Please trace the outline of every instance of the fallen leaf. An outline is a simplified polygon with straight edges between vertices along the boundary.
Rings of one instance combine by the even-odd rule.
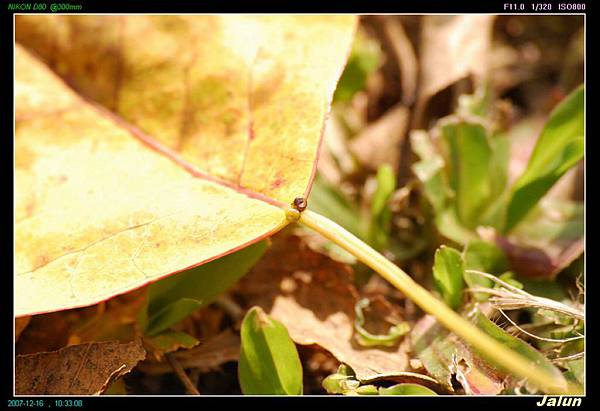
[[[105,395],[128,395],[128,392],[127,387],[123,379],[119,379],[115,381],[113,382],[115,383],[110,384],[102,394]]]
[[[55,351],[69,345],[75,345],[88,342],[109,341],[117,340],[123,342],[128,342],[134,340],[136,333],[136,317],[146,301],[145,288],[113,298],[109,301],[94,306],[38,315],[33,316],[30,324],[24,332],[15,347],[17,354],[30,354],[45,351]]]
[[[40,353],[28,355],[20,355],[16,357],[15,385],[15,392],[20,395],[99,395],[117,378],[131,371],[147,355],[139,339],[129,343],[123,344],[112,342],[90,343],[67,347],[57,351]]]
[[[399,16],[385,16],[380,19],[383,31],[388,41],[389,41],[401,75],[402,99],[403,104],[410,105],[414,103],[417,89],[419,68],[416,53],[403,26]]]
[[[199,341],[195,338],[184,332],[172,330],[166,330],[154,336],[144,338],[144,342],[148,351],[158,360],[161,360],[164,355],[178,350],[182,348],[186,349],[190,349],[199,344]]]
[[[359,380],[373,378],[380,374],[400,373],[408,369],[407,345],[404,341],[395,347],[379,349],[361,347],[354,340],[354,309],[358,299],[358,294],[351,281],[352,272],[350,267],[311,250],[296,237],[280,235],[273,241],[273,245],[263,258],[239,284],[236,290],[249,305],[257,305],[263,308],[269,315],[283,323],[288,330],[291,337],[297,344],[306,345],[316,344],[328,351],[341,362],[347,364],[353,368]]]
[[[15,313],[20,316],[90,305],[233,252],[274,233],[287,224],[281,206],[309,193],[325,116],[353,37],[356,16],[20,16],[16,18],[15,81],[16,122],[15,151],[15,210],[16,214]],[[67,87],[57,74],[79,93]]]
[[[492,26],[495,16],[487,15],[473,15],[451,16],[429,15],[423,17],[423,23],[421,36],[420,69],[420,93],[417,103],[416,114],[418,121],[422,121],[422,117],[428,103],[433,96],[458,81],[465,78],[473,78],[477,84],[484,80],[488,67],[488,55],[490,50],[492,31]]]
[[[496,362],[491,363],[488,357],[471,348],[455,335],[442,327],[433,316],[425,315],[414,327],[411,336],[413,351],[430,374],[449,390],[454,391],[453,379],[458,382],[467,395],[497,395],[504,391],[509,385],[514,383],[516,377],[508,370]],[[511,335],[486,317],[483,312],[492,312],[488,304],[478,304],[466,312],[466,317],[484,332],[497,341],[526,358],[535,366],[543,369],[548,375],[552,375],[558,387],[565,382],[561,373],[546,356],[522,340]]]
[[[454,392],[455,388],[452,383],[453,375],[461,384],[466,393],[480,395],[497,395],[504,389],[503,378],[499,372],[484,362],[479,356],[475,355],[465,343],[438,323],[434,317],[426,315],[414,326],[410,336],[412,343],[412,351],[423,364],[428,373],[432,376],[449,391]]]
[[[361,131],[350,143],[350,149],[360,163],[371,170],[377,170],[379,166],[387,163],[393,166],[394,170],[398,170],[400,158],[400,148],[404,138],[408,126],[409,118],[409,111],[407,107],[400,105],[388,110],[384,115]]]
[[[361,380],[362,383],[366,384],[370,384],[383,381],[390,382],[390,381],[398,383],[410,383],[422,385],[437,391],[443,391],[440,386],[439,382],[435,379],[427,375],[408,371],[403,372],[399,372],[388,374],[379,374],[367,379]]]
[[[173,354],[182,367],[187,369],[196,368],[203,372],[209,371],[218,367],[227,362],[239,360],[240,342],[240,338],[230,330],[227,330],[213,337],[194,348],[180,351]],[[154,375],[158,375],[172,372],[172,368],[168,363],[148,360],[139,365],[139,369],[146,374]]]

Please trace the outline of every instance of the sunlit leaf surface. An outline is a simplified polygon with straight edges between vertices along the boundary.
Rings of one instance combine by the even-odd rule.
[[[354,16],[19,16],[16,23],[15,82],[16,119],[15,156],[16,240],[15,267],[15,311],[18,316],[90,305],[239,249],[281,229],[286,223],[281,206],[309,191],[325,115],[350,46],[356,20]]]

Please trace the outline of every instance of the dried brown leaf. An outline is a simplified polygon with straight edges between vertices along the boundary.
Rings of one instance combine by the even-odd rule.
[[[400,105],[387,111],[384,115],[361,131],[359,135],[354,138],[350,144],[350,149],[362,165],[372,170],[377,170],[379,166],[386,163],[392,165],[396,171],[399,165],[400,153],[401,144],[405,136],[409,120],[409,111],[407,107]]]
[[[454,377],[463,388],[466,394],[479,395],[498,395],[504,388],[503,377],[499,375],[497,371],[488,365],[478,356],[474,354],[464,342],[441,326],[434,317],[426,315],[414,327],[410,336],[413,352],[422,363],[428,373],[432,376],[449,391],[456,391],[452,382]]]
[[[420,79],[421,89],[417,104],[417,119],[421,117],[430,99],[436,94],[453,84],[464,78],[471,78],[478,84],[486,74],[488,67],[488,60],[494,16],[488,15],[464,15],[460,16],[438,15],[424,16],[421,37],[420,68]]]
[[[67,347],[55,352],[46,352],[28,355],[21,355],[16,357],[16,368],[15,389],[17,394],[24,395],[97,395],[101,393],[117,378],[131,371],[147,355],[139,339],[129,343],[123,344],[116,342],[110,342],[90,343]]]
[[[403,104],[409,105],[413,104],[416,95],[418,74],[418,61],[415,51],[405,30],[398,16],[387,16],[381,19],[383,31],[387,39],[390,43],[392,50],[401,74],[402,98]]]
[[[30,354],[45,351],[54,351],[69,345],[74,345],[90,342],[109,341],[118,340],[122,342],[134,340],[137,326],[136,316],[145,303],[145,289],[135,291],[125,294],[95,306],[33,316],[30,323],[19,339],[16,348],[17,354]]]
[[[230,330],[226,330],[220,334],[202,343],[197,347],[187,350],[177,352],[173,355],[185,369],[196,368],[202,371],[208,371],[214,369],[227,362],[233,361],[237,361],[239,357],[240,338]],[[147,361],[140,365],[139,369],[143,372],[150,375],[156,375],[173,372],[171,367],[167,362]]]

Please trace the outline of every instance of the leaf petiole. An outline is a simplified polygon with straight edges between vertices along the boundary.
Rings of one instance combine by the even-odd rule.
[[[429,314],[433,315],[440,323],[497,363],[520,377],[525,378],[545,392],[552,394],[581,394],[581,388],[577,386],[567,386],[564,381],[558,381],[552,376],[512,350],[503,345],[466,320],[416,282],[407,274],[379,253],[345,229],[329,219],[309,210],[300,213],[299,222],[317,232],[352,254],[383,277]]]

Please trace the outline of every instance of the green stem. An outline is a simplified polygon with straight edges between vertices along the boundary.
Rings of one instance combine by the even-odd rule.
[[[407,274],[375,250],[334,222],[320,215],[309,210],[304,210],[299,217],[299,222],[319,233],[355,256],[359,260],[378,273],[418,305],[426,312],[436,317],[439,322],[491,359],[520,377],[527,379],[543,391],[552,394],[581,394],[581,388],[573,386],[568,387],[543,370],[537,367],[528,360],[500,343],[482,331],[455,312],[417,283]]]

